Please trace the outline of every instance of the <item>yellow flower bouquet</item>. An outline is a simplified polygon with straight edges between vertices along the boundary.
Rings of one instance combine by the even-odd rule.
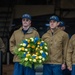
[[[44,62],[47,58],[48,54],[48,50],[47,43],[42,40],[41,38],[35,37],[36,38],[31,38],[23,40],[21,42],[14,51],[17,56],[18,56],[20,60],[20,64],[24,65],[25,66],[32,67],[32,65],[33,63],[35,67],[36,67]]]

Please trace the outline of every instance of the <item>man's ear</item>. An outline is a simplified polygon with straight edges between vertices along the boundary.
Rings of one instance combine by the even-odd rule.
[[[30,22],[31,24],[31,19]]]
[[[57,25],[58,25],[59,27],[60,23],[59,21]]]
[[[65,26],[63,28],[65,31]]]

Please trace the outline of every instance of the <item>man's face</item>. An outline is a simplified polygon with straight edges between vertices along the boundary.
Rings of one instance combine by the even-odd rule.
[[[60,23],[54,20],[50,20],[49,25],[50,23],[50,28],[52,29],[56,29],[54,28],[58,27],[59,24]]]
[[[23,27],[27,27],[31,25],[31,20],[26,18],[24,18],[23,20],[22,18],[22,23]]]

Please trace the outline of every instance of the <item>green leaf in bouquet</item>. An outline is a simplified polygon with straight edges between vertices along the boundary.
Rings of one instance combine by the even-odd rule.
[[[24,66],[25,65],[27,67],[28,67],[32,68],[32,64],[28,63],[30,62],[25,62]]]

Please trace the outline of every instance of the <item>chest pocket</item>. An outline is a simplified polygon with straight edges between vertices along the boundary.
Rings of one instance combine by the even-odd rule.
[[[34,34],[24,34],[26,35],[17,36],[17,34],[15,38],[16,40],[16,44],[20,43],[22,40],[27,39],[32,37],[36,37],[35,36]]]
[[[58,36],[56,37],[54,37],[53,43],[55,47],[61,47],[63,42],[63,41],[62,37]]]

